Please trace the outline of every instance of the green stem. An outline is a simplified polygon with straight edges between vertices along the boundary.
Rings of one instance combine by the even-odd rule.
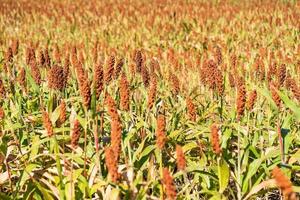
[[[87,177],[86,167],[87,161],[87,153],[86,155],[87,149],[87,136],[88,122],[89,118],[88,120],[88,113],[86,108],[85,112],[86,116],[85,114],[86,122],[86,124],[84,132],[84,176]]]
[[[160,171],[159,169],[160,173],[160,177],[162,180],[163,176],[163,171],[162,156],[162,152],[160,149],[158,155],[159,153],[159,161]],[[160,184],[160,199],[164,199],[163,186],[164,185]]]
[[[59,178],[59,189],[60,187],[59,193],[60,199],[64,199],[64,187],[62,173],[62,167],[60,161],[59,152],[59,148],[56,136],[55,134],[54,139],[54,144],[55,144],[54,148],[56,160],[57,167]]]
[[[238,183],[237,188],[238,196],[238,200],[241,200],[242,199],[241,190],[241,156],[240,141],[241,143],[240,138],[240,130],[239,132],[240,126],[240,122],[239,120],[238,127],[238,145],[237,143],[238,149],[238,159],[237,174],[237,181]]]

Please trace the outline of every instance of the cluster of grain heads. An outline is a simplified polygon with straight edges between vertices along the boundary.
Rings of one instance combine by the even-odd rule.
[[[17,80],[19,83],[22,89],[26,92],[26,72],[24,68],[21,68],[19,71],[18,75]]]
[[[197,115],[196,108],[191,98],[187,97],[186,99],[187,111],[189,119],[194,122],[196,121]]]
[[[53,65],[49,71],[48,74],[48,87],[55,90],[59,90],[60,91],[64,89],[65,85],[64,83],[66,82],[65,80],[64,71],[62,67],[58,65]]]
[[[149,85],[150,79],[150,75],[146,66],[144,64],[141,69],[141,73],[144,86],[147,88]]]
[[[272,98],[279,110],[281,106],[281,99],[278,93],[279,88],[278,84],[277,84],[273,82],[271,82],[270,85],[270,89]]]
[[[163,171],[163,183],[167,197],[167,199],[172,200],[176,199],[176,195],[177,195],[176,189],[174,185],[173,179],[168,169],[166,168],[164,168]]]
[[[122,73],[122,75],[119,83],[120,93],[120,105],[121,109],[127,111],[129,110],[130,100],[130,96],[129,83],[126,77],[125,73]]]
[[[143,61],[143,56],[141,50],[139,50],[134,53],[134,58],[136,66],[136,71],[139,73],[141,73],[142,69]]]
[[[106,103],[108,110],[108,114],[110,115],[111,121],[111,147],[114,152],[115,158],[118,160],[121,150],[121,134],[122,128],[120,118],[118,113],[117,110],[116,104],[113,98],[108,94],[106,94]]]
[[[120,174],[118,172],[118,165],[117,160],[115,156],[115,152],[113,148],[114,147],[107,147],[105,150],[105,161],[108,171],[110,178],[112,182],[116,183],[120,177]]]
[[[215,75],[215,79],[216,91],[219,96],[222,96],[224,92],[224,91],[225,87],[224,89],[223,79],[223,75],[221,71],[222,70],[216,69],[214,73]]]
[[[70,73],[70,65],[69,54],[68,54],[65,56],[63,68],[64,80],[64,87],[67,87],[67,85]]]
[[[214,60],[208,60],[204,61],[203,65],[200,71],[200,79],[204,86],[208,86],[211,90],[216,92],[219,96],[222,96],[224,92],[223,75],[220,69],[218,69],[218,67]]]
[[[293,191],[292,187],[292,183],[290,181],[285,175],[281,169],[277,167],[275,167],[272,171],[272,175],[274,178],[278,187],[281,191],[283,193],[284,197],[285,200],[295,200],[297,199],[296,195]]]
[[[34,59],[30,59],[30,64],[31,74],[34,80],[37,85],[40,85],[42,81],[41,76],[40,70],[39,69],[36,63],[35,57]]]
[[[281,64],[279,68],[278,69],[277,73],[278,83],[278,88],[282,87],[286,79],[286,66],[285,64]]]
[[[111,122],[111,146],[113,149],[115,153],[115,156],[118,160],[121,150],[121,139],[122,135],[121,133],[122,129],[120,120],[114,119]]]
[[[90,83],[89,80],[88,75],[83,68],[82,63],[79,62],[76,66],[77,78],[79,84],[79,88],[80,94],[83,100],[83,105],[87,108],[85,109],[89,109],[90,105],[91,97]]]
[[[267,79],[269,83],[271,81],[273,77],[277,75],[277,66],[276,62],[272,61],[270,62],[272,63],[270,63],[267,75]]]
[[[0,94],[3,99],[6,95],[6,90],[3,82],[1,78],[0,79]]]
[[[44,50],[44,60],[45,58],[44,66],[46,67],[50,67],[51,65],[51,58],[50,58],[48,46],[46,46]]]
[[[38,52],[37,57],[38,62],[37,60],[39,66],[41,67],[45,67],[46,60],[45,59],[44,53],[42,49],[41,48]]]
[[[27,66],[28,65],[30,65],[32,61],[33,59],[35,63],[36,56],[35,58],[35,53],[34,49],[30,44],[28,47],[27,45],[25,56]]]
[[[98,63],[94,65],[94,72],[93,83],[94,89],[96,93],[96,99],[99,99],[99,97],[102,91],[103,91],[104,85],[104,77],[103,66],[101,62],[98,62]]]
[[[61,100],[60,107],[59,123],[60,125],[64,123],[66,121],[67,117],[66,104],[64,100]]]
[[[243,84],[239,84],[238,88],[237,97],[236,106],[237,104],[237,119],[240,120],[244,113],[246,101],[246,92],[245,85]]]
[[[295,80],[296,79],[290,79],[290,88],[294,96],[297,100],[299,103],[300,101],[300,88],[297,84]]]
[[[262,58],[259,56],[257,56],[255,60],[253,72],[255,73],[253,74],[252,75],[252,80],[255,77],[256,78],[260,81],[266,80],[265,79],[265,68]]]
[[[52,123],[49,116],[48,112],[44,111],[42,113],[43,125],[45,130],[46,130],[48,137],[50,137],[54,134],[53,129]]]
[[[151,78],[150,84],[150,88],[148,92],[148,109],[152,109],[153,105],[155,104],[157,89],[157,80],[155,75],[154,74]]]
[[[236,86],[235,81],[235,79],[232,73],[233,72],[229,72],[228,77],[229,83],[231,88],[234,88]]]
[[[119,116],[117,110],[116,104],[113,98],[107,93],[105,95],[106,97],[105,102],[107,106],[109,116],[110,116],[112,120],[117,119],[115,120],[119,120]]]
[[[186,161],[184,153],[182,147],[180,145],[176,145],[176,156],[177,168],[180,170],[185,170],[186,166]]]
[[[216,124],[212,124],[211,127],[211,143],[213,150],[216,155],[220,155],[220,154],[222,151],[220,147],[220,142],[219,135],[218,131],[219,132],[218,128]]]
[[[71,134],[71,146],[73,150],[77,148],[79,140],[81,133],[81,129],[79,121],[77,119],[74,121],[73,128]]]
[[[257,98],[257,94],[256,90],[254,90],[250,92],[249,97],[247,103],[247,109],[250,111],[252,111]]]
[[[125,61],[124,62],[124,58],[119,58],[119,60],[117,62],[114,73],[114,78],[117,79],[119,78],[121,72]]]
[[[104,73],[104,79],[107,86],[111,81],[113,77],[114,71],[115,60],[115,56],[114,55],[110,55],[108,59],[107,59],[105,72]]]
[[[160,113],[157,117],[157,121],[156,138],[156,143],[159,149],[162,150],[164,146],[166,141],[167,141],[167,138],[165,134],[166,123],[165,116],[161,114]]]

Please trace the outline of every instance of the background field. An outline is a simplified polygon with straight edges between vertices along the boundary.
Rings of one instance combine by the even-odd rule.
[[[115,1],[25,0],[16,1],[0,0],[0,195],[1,199],[236,199],[299,199],[300,186],[300,4],[296,1],[209,1],[187,0],[170,1],[122,0]]]

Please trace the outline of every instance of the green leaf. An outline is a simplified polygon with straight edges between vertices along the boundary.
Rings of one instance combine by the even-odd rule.
[[[278,91],[278,93],[280,97],[283,101],[286,106],[292,110],[295,116],[298,121],[300,120],[300,107],[298,106],[297,105],[297,104],[290,99],[289,98],[285,93]]]
[[[229,178],[230,172],[229,168],[225,160],[221,159],[220,161],[219,159],[218,169],[219,185],[219,192],[222,194],[225,190],[227,187],[229,182]]]
[[[252,161],[249,166],[248,172],[245,179],[244,178],[243,185],[243,189],[242,187],[243,192],[246,192],[248,188],[248,182],[252,176],[256,173],[262,162],[262,159],[257,159],[253,161]]]
[[[40,185],[37,181],[34,181],[34,183],[35,183],[37,187],[43,195],[43,199],[47,200],[51,200],[54,198],[49,194],[48,190],[47,190]]]
[[[29,178],[29,174],[39,165],[36,164],[28,164],[24,170],[21,177],[20,184],[20,188],[22,188],[25,183]]]

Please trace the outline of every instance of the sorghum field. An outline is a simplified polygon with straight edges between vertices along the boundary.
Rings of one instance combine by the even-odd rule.
[[[177,199],[280,200],[299,200],[300,183],[300,2],[279,0],[225,1],[175,0],[118,0],[114,1],[60,0],[0,0],[0,199],[108,199]]]

